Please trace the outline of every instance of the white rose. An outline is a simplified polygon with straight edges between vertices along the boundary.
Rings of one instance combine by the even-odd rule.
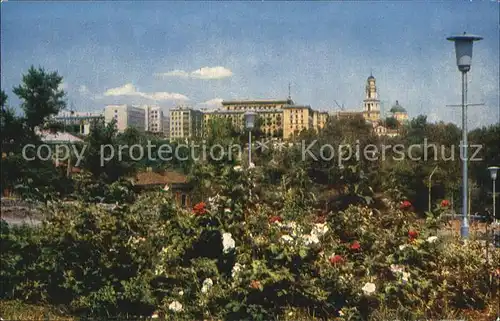
[[[235,263],[235,264],[232,269],[231,275],[233,279],[237,278],[238,274],[240,273],[244,266],[239,263]]]
[[[283,235],[282,234],[281,239],[287,243],[291,243],[293,240],[293,238],[291,236],[287,235]]]
[[[177,301],[173,301],[173,302],[169,304],[168,309],[175,312],[179,312],[183,311],[183,307],[181,303]]]
[[[427,242],[430,243],[434,243],[438,238],[437,236],[431,236],[427,238]]]
[[[231,233],[223,233],[222,237],[223,249],[224,253],[228,253],[233,249],[235,248],[235,241],[232,237]]]
[[[362,289],[365,295],[370,295],[375,292],[376,288],[375,284],[370,282],[367,282]]]
[[[315,224],[311,232],[311,234],[314,234],[320,237],[327,233],[329,229],[326,223],[318,223],[316,224]]]
[[[401,245],[399,246],[399,250],[401,250],[401,251],[405,249],[408,245],[406,244]]]
[[[210,290],[213,285],[213,281],[210,278],[206,278],[203,282],[201,291],[202,293],[206,293]]]
[[[303,237],[305,240],[305,245],[318,244],[320,241],[317,235],[316,234],[312,234],[310,235],[306,235]]]
[[[390,268],[392,272],[396,274],[401,273],[403,273],[404,269],[404,267],[399,265],[391,264]]]

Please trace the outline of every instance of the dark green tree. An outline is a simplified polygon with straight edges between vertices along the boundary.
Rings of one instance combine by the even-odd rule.
[[[94,121],[91,125],[91,129],[89,135],[85,138],[86,148],[85,155],[82,164],[83,167],[92,173],[95,179],[99,179],[109,183],[114,181],[133,172],[134,167],[130,162],[119,155],[119,144],[117,140],[117,133],[116,124],[114,121],[107,124],[98,121]]]
[[[58,112],[66,107],[65,96],[65,92],[59,88],[63,78],[56,72],[47,73],[42,67],[35,69],[32,65],[27,73],[22,78],[22,84],[14,88],[13,91],[19,98],[22,102],[21,107],[24,112],[25,120],[27,127],[30,131],[34,131],[35,127],[45,124],[51,115],[57,114]]]
[[[392,117],[387,117],[385,120],[385,124],[387,128],[392,129],[396,129],[399,125],[399,123],[396,118]]]

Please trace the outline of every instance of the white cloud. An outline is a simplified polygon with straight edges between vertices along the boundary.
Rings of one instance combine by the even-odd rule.
[[[233,75],[232,71],[226,68],[221,66],[216,66],[218,67],[204,67],[192,72],[191,73],[191,77],[199,79],[220,79],[228,77],[230,77]]]
[[[155,100],[189,100],[189,98],[184,95],[178,93],[158,92],[155,92],[151,93],[140,93],[140,96],[148,99]]]
[[[199,104],[208,107],[221,107],[223,99],[221,98],[216,98],[209,100]]]
[[[163,73],[159,73],[155,74],[156,76],[167,77],[172,77],[189,78],[209,80],[212,79],[221,79],[233,76],[233,72],[229,69],[222,66],[217,66],[215,67],[203,67],[199,69],[189,72],[182,70],[174,70],[169,72]]]
[[[140,94],[136,89],[134,85],[130,83],[128,83],[120,87],[118,87],[112,88],[105,91],[104,96],[140,96]]]
[[[128,83],[120,87],[117,87],[106,90],[103,95],[106,96],[132,96],[145,98],[151,100],[161,101],[176,100],[189,100],[188,97],[179,93],[159,92],[155,92],[147,93],[138,91],[134,85],[130,83]]]
[[[185,71],[181,70],[174,70],[169,72],[156,74],[156,75],[166,77],[176,77],[187,78],[189,77],[189,73]]]

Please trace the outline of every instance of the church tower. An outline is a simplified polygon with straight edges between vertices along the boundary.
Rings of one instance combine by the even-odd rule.
[[[365,119],[374,122],[378,122],[380,119],[380,101],[378,98],[375,76],[374,78],[373,75],[370,75],[367,80],[365,92],[365,98],[363,102],[364,106],[363,115]]]

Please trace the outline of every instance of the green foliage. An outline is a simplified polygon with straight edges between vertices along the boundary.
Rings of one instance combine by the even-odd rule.
[[[169,191],[140,195],[132,205],[118,205],[107,207],[87,203],[55,204],[48,207],[49,219],[38,229],[1,227],[2,261],[8,262],[0,269],[6,286],[1,298],[42,301],[68,306],[74,315],[104,318],[110,317],[127,318],[149,316],[158,311],[168,319],[239,319],[265,320],[278,317],[284,319],[291,309],[306,317],[330,318],[343,314],[345,319],[366,319],[389,310],[409,319],[439,317],[444,309],[450,311],[463,308],[482,309],[487,305],[494,291],[489,282],[489,275],[497,266],[492,266],[499,254],[497,250],[490,252],[490,261],[486,260],[480,243],[472,240],[464,246],[459,240],[447,240],[440,237],[431,238],[433,231],[420,224],[414,213],[393,208],[381,212],[362,206],[329,213],[325,223],[315,223],[319,219],[306,207],[296,207],[292,213],[284,194],[285,206],[273,209],[258,201],[257,194],[249,198],[251,183],[260,173],[253,171],[240,171],[225,165],[211,184],[216,194],[207,205],[199,204],[196,213],[176,208]],[[331,260],[334,255],[342,256],[342,261],[334,264]],[[371,282],[376,286],[372,293],[365,292]],[[410,229],[418,232],[416,236],[409,237]]]
[[[56,114],[61,110],[65,108],[66,104],[64,100],[65,92],[59,88],[63,78],[55,72],[47,73],[41,66],[36,70],[32,65],[27,73],[22,78],[22,84],[14,88],[13,91],[22,101],[21,107],[24,112],[27,126],[32,130],[37,126],[42,125],[47,121],[49,116]]]
[[[128,179],[120,179],[110,184],[103,180],[96,180],[90,173],[86,172],[73,175],[74,189],[72,196],[73,198],[84,202],[97,203],[106,203],[110,204],[119,203],[131,203],[135,201],[136,197],[132,184]]]
[[[400,125],[396,118],[392,117],[387,117],[385,120],[385,125],[390,129],[397,129],[399,126]]]

